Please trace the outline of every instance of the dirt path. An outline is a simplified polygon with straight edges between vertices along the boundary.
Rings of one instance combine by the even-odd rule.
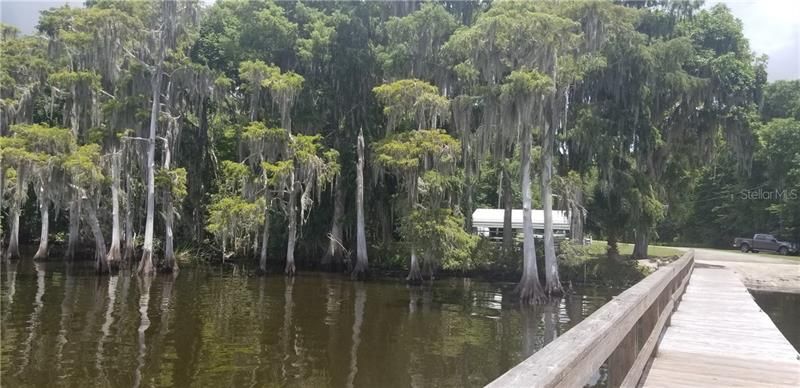
[[[742,253],[735,251],[695,248],[695,259],[698,264],[726,267],[732,269],[749,289],[766,291],[796,293],[800,293],[800,261],[755,253]],[[689,248],[679,248],[684,250]]]

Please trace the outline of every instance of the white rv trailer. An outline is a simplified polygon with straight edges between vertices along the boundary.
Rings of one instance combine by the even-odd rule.
[[[495,209],[479,208],[474,211],[472,215],[472,229],[475,234],[495,240],[502,240],[504,224],[504,209]],[[566,211],[557,210],[553,210],[553,226],[554,236],[556,240],[567,238],[571,228],[571,223]],[[544,228],[544,210],[532,209],[532,220],[534,231],[534,236],[539,239],[543,238]],[[523,229],[523,209],[513,209],[511,217],[511,225],[515,235],[521,236]]]

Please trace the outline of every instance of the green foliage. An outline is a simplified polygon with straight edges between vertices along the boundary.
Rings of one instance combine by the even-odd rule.
[[[779,80],[767,85],[764,90],[764,96],[761,110],[764,121],[768,121],[774,118],[793,118],[800,121],[800,80]]]
[[[40,159],[38,155],[27,150],[26,147],[26,143],[25,139],[18,137],[0,137],[0,158],[7,163],[11,165],[19,165],[26,162],[36,162]]]
[[[296,169],[309,172],[308,177],[315,178],[316,182],[319,186],[332,182],[335,177],[339,175],[340,167],[338,160],[339,155],[337,150],[327,149],[321,144],[321,135],[293,135],[291,139],[290,147]]]
[[[521,96],[541,95],[547,93],[551,93],[553,90],[552,86],[553,82],[551,78],[535,70],[526,70],[514,70],[504,79],[504,83],[501,87],[501,95],[511,99],[518,98]]]
[[[473,252],[477,245],[478,237],[464,231],[463,226],[463,217],[455,215],[451,209],[416,209],[403,219],[401,229],[403,237],[409,241],[413,241],[416,247],[423,251],[425,259],[430,259],[444,270],[457,270],[464,271],[476,268],[476,264],[473,260]]]
[[[416,79],[404,79],[375,87],[373,91],[377,98],[384,106],[383,112],[388,119],[387,128],[389,132],[393,131],[397,126],[407,122],[416,122],[419,130],[427,126],[435,126],[437,117],[442,115],[447,111],[449,104],[448,100],[440,95],[437,87],[427,82]]]
[[[593,254],[588,246],[574,243],[568,240],[563,240],[559,246],[558,253],[559,268],[561,280],[581,284],[594,284],[615,287],[628,287],[638,282],[650,273],[648,269],[639,265],[633,260],[622,261],[609,258],[604,253],[598,254]]]
[[[276,66],[270,65],[260,60],[253,61],[242,61],[239,67],[239,77],[246,82],[249,88],[256,90],[262,86],[262,82],[280,73],[280,69]]]
[[[761,143],[760,159],[765,161],[770,182],[780,196],[776,195],[775,202],[769,206],[768,210],[782,221],[785,229],[780,233],[793,238],[796,242],[800,237],[800,121],[792,119],[773,119],[760,129],[758,133]]]
[[[300,163],[310,163],[315,158],[316,158],[321,147],[320,141],[321,137],[320,135],[296,135],[292,137],[291,145],[291,149],[294,156]]]
[[[373,145],[376,163],[380,166],[400,174],[415,172],[425,165],[426,161],[431,161],[431,169],[438,165],[443,165],[455,163],[460,149],[460,142],[449,135],[444,130],[433,129],[429,130],[411,131],[392,135],[380,141]]]
[[[519,269],[518,257],[495,257],[485,243],[473,250],[474,239],[462,232],[460,203],[496,208],[501,202],[499,177],[509,171],[513,203],[520,203],[520,130],[555,129],[553,185],[561,207],[574,213],[589,208],[589,230],[629,241],[633,229],[648,229],[653,239],[686,236],[720,244],[745,231],[781,232],[797,237],[797,202],[783,200],[742,202],[736,199],[743,189],[758,187],[792,190],[800,183],[797,129],[800,118],[800,86],[796,80],[765,84],[765,59],[753,57],[739,23],[723,5],[701,9],[697,2],[643,2],[579,1],[557,2],[425,2],[400,13],[397,5],[378,2],[277,2],[270,0],[221,0],[195,14],[197,2],[132,2],[93,0],[85,8],[58,7],[43,12],[35,36],[23,36],[4,25],[0,45],[0,151],[10,186],[17,171],[39,179],[53,173],[53,186],[105,190],[102,153],[126,147],[123,173],[130,173],[131,204],[140,204],[142,143],[138,140],[149,124],[156,43],[166,43],[158,137],[169,127],[177,169],[157,171],[156,182],[200,222],[208,211],[208,232],[240,248],[250,243],[264,217],[262,196],[286,209],[290,182],[302,196],[298,204],[304,218],[306,206],[323,205],[308,220],[303,256],[313,257],[330,229],[332,208],[323,190],[337,178],[346,189],[354,177],[356,136],[361,128],[371,144],[372,186],[367,188],[368,236],[386,236],[385,247],[417,245],[447,269],[487,268],[489,261],[511,272]],[[536,159],[549,148],[533,143],[534,171]],[[409,202],[392,214],[387,209],[402,197]],[[177,235],[196,237],[196,229],[176,228]],[[573,247],[565,247],[568,256],[585,257]],[[348,206],[342,220],[354,220]],[[535,207],[541,190],[533,189]],[[401,227],[384,221],[399,218]]]
[[[100,146],[96,144],[89,144],[78,147],[76,151],[70,154],[64,161],[64,167],[70,174],[74,183],[80,187],[90,191],[95,189],[106,183],[106,178],[103,173],[102,164],[102,157],[100,151]]]
[[[156,171],[155,176],[155,185],[161,189],[166,191],[171,196],[173,201],[180,204],[187,195],[187,173],[185,168],[173,168],[168,170],[161,168]]]
[[[100,76],[94,72],[88,71],[64,71],[48,75],[48,82],[59,87],[67,88],[76,85],[85,85],[92,89],[100,89]]]
[[[249,142],[256,142],[263,141],[268,143],[281,145],[286,144],[289,140],[289,135],[285,129],[274,127],[268,127],[262,122],[252,122],[244,128],[242,134],[244,139]]]
[[[281,160],[273,163],[267,162],[262,162],[261,167],[269,185],[276,185],[280,182],[283,182],[287,178],[294,168],[292,160]]]
[[[65,128],[51,127],[45,124],[19,124],[11,127],[12,137],[8,138],[0,138],[0,155],[3,160],[18,167],[30,167],[43,176],[49,175],[54,169],[58,168],[63,159],[69,155],[75,147],[75,140],[71,132]]]
[[[580,23],[555,15],[542,12],[536,2],[503,1],[495,4],[486,12],[480,15],[473,25],[456,31],[446,45],[444,49],[455,59],[454,63],[466,63],[479,70],[484,81],[493,84],[497,82],[510,72],[524,67],[543,70],[548,59],[543,53],[554,47],[567,48],[578,44]]]
[[[304,78],[298,74],[290,71],[282,74],[279,71],[277,72],[272,71],[269,76],[261,82],[261,86],[267,88],[275,96],[282,96],[286,95],[293,96],[303,87]]]
[[[199,36],[192,50],[192,58],[212,68],[221,70],[230,77],[235,76],[235,70],[242,61],[255,60],[276,63],[280,56],[290,51],[296,42],[298,26],[287,18],[284,8],[272,1],[257,0],[259,1],[219,1],[210,7],[199,30]]]
[[[458,21],[439,3],[424,3],[420,9],[402,18],[392,17],[385,23],[385,32],[389,41],[385,47],[381,47],[378,57],[387,73],[400,76],[409,75],[421,78],[438,78],[437,70],[441,67],[442,58],[439,50],[459,25]]]
[[[227,160],[223,160],[220,165],[220,177],[218,181],[218,189],[221,196],[230,196],[238,194],[243,194],[243,191],[246,184],[251,177],[251,173],[246,165]]]
[[[25,148],[31,152],[35,152],[50,156],[55,156],[69,153],[75,145],[75,141],[71,132],[67,128],[53,127],[46,124],[22,124],[12,126],[11,130],[14,135],[22,140]]]
[[[337,37],[336,29],[338,25],[346,20],[346,17],[338,11],[334,11],[329,14],[301,3],[296,3],[294,10],[294,18],[298,21],[300,32],[296,44],[296,48],[297,54],[303,64],[307,66],[311,66],[329,61],[331,57],[331,45]]]
[[[208,214],[206,230],[221,241],[225,239],[233,242],[235,248],[240,246],[240,242],[248,238],[251,234],[256,233],[263,222],[264,207],[265,205],[263,198],[254,202],[248,201],[238,196],[216,196],[208,206]]]

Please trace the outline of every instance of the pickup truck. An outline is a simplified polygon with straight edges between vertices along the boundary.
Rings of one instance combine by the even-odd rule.
[[[798,248],[797,244],[777,240],[773,235],[767,234],[755,234],[752,239],[746,238],[735,238],[733,245],[734,248],[738,248],[745,253],[749,252],[770,251],[776,252],[780,254],[785,255],[798,252]]]

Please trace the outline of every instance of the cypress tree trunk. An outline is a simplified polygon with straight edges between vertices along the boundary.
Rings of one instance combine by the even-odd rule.
[[[109,271],[108,263],[106,259],[107,252],[105,243],[101,228],[96,213],[96,205],[93,199],[87,208],[88,221],[95,240],[95,257],[96,263],[95,267],[98,273],[105,273]]]
[[[364,179],[363,175],[364,163],[364,143],[363,132],[360,130],[357,142],[357,152],[358,158],[356,172],[356,210],[357,214],[356,237],[356,264],[353,273],[353,277],[359,277],[366,273],[368,269],[368,257],[365,230],[364,207]]]
[[[82,200],[80,193],[76,190],[72,191],[73,198],[70,204],[69,213],[68,245],[65,257],[68,260],[72,260],[75,254],[75,250],[79,243],[80,233],[81,204]]]
[[[581,189],[578,189],[574,199],[576,203],[571,207],[571,220],[570,218],[571,228],[570,233],[572,241],[576,241],[582,245],[585,237],[584,228],[584,216],[583,209],[578,204],[583,204],[583,193]]]
[[[111,270],[115,270],[119,268],[119,263],[122,257],[121,252],[120,223],[119,210],[119,191],[120,183],[119,160],[119,152],[112,152],[112,159],[112,222],[111,245],[106,259]]]
[[[16,259],[20,258],[18,238],[19,234],[20,224],[20,206],[16,203],[12,205],[10,210],[11,226],[8,247],[5,253],[5,259]]]
[[[34,256],[34,260],[45,259],[48,257],[48,247],[49,225],[49,206],[44,187],[40,185],[39,192],[39,198],[38,200],[41,219],[40,240],[38,249]]]
[[[172,198],[170,193],[165,194],[165,231],[164,254],[164,264],[161,270],[167,272],[173,272],[179,270],[175,259],[174,248],[173,228],[174,216],[174,208]]]
[[[147,177],[146,218],[144,241],[142,249],[142,257],[138,269],[139,273],[148,274],[154,272],[153,257],[153,244],[154,222],[155,203],[154,170],[155,146],[158,117],[160,113],[160,98],[162,71],[164,52],[166,42],[159,42],[158,62],[153,75],[152,86],[152,102],[149,131],[149,135],[147,145],[147,154],[146,173]]]
[[[512,211],[513,207],[512,200],[512,192],[510,174],[506,166],[503,166],[502,175],[502,200],[504,208],[504,214],[502,242],[503,254],[508,255],[513,254],[514,234],[512,226]]]
[[[616,231],[610,229],[608,233],[607,248],[607,255],[610,259],[619,260],[619,251],[617,242],[617,238]]]
[[[334,190],[334,210],[331,228],[327,250],[321,262],[322,265],[329,268],[332,266],[337,267],[341,264],[343,250],[342,246],[343,234],[342,224],[343,220],[345,203],[345,193],[341,184],[336,183]]]
[[[544,239],[545,271],[546,281],[545,290],[548,295],[560,295],[563,291],[560,282],[558,270],[558,264],[554,246],[554,241],[552,207],[553,207],[551,182],[552,177],[553,148],[555,127],[554,122],[544,126],[542,157],[541,187],[544,218]]]
[[[465,158],[464,167],[464,189],[465,231],[470,232],[472,231],[472,214],[474,210],[473,207],[473,195],[474,189],[472,179],[472,171],[471,162]],[[467,151],[467,157],[469,157],[469,152]]]
[[[165,229],[164,252],[164,264],[160,271],[169,272],[173,272],[178,270],[177,264],[175,259],[174,250],[173,226],[174,216],[174,208],[171,188],[164,194]],[[164,159],[163,168],[165,171],[169,171],[171,167],[171,154],[169,142],[164,137]]]
[[[523,275],[516,289],[523,303],[537,303],[541,301],[543,291],[539,282],[535,248],[534,232],[532,223],[531,194],[531,156],[532,136],[530,127],[526,124],[523,129],[523,136],[521,155],[523,215],[523,233],[524,237],[523,248]]]
[[[644,227],[637,228],[635,232],[635,243],[633,251],[633,259],[647,259],[648,257],[649,237],[648,228],[643,226]]]
[[[132,179],[130,173],[126,173],[126,190],[125,197],[126,195],[125,210],[125,244],[123,254],[123,260],[132,260],[135,253],[135,246],[133,226],[132,201]]]
[[[297,205],[296,203],[297,191],[294,170],[289,174],[290,182],[289,188],[288,223],[288,227],[287,231],[288,239],[286,259],[285,274],[293,277],[296,271],[294,253],[296,238],[297,220],[296,209]]]
[[[264,224],[264,228],[262,236],[262,242],[260,258],[259,268],[261,272],[266,272],[268,243],[269,243],[270,227],[270,215],[271,193],[267,187],[265,194],[265,199],[266,207],[265,205]]]
[[[12,204],[10,208],[11,228],[10,232],[8,248],[5,253],[6,259],[20,259],[19,246],[20,215],[24,198],[26,185],[25,172],[23,168],[17,168],[17,174],[16,191],[14,195]]]
[[[422,281],[422,277],[418,258],[416,254],[416,249],[412,246],[411,250],[411,254],[409,272],[407,279],[408,283],[417,284]]]

